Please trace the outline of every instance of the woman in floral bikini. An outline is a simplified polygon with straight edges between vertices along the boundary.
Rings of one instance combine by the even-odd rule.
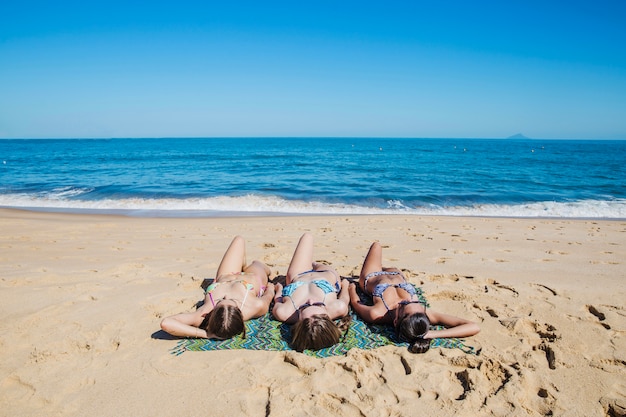
[[[161,322],[161,329],[172,335],[182,337],[227,339],[239,334],[243,333],[245,338],[245,321],[262,316],[267,313],[274,294],[274,285],[268,282],[270,273],[269,267],[261,262],[256,260],[246,266],[245,241],[241,236],[236,236],[228,248],[218,268],[214,282],[206,288],[204,304],[194,312],[182,313],[164,318]]]

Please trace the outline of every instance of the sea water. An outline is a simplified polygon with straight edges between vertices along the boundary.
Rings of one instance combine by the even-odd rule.
[[[114,213],[141,216],[175,216],[179,217],[235,215],[390,214],[626,219],[626,141],[474,139],[320,138],[159,138],[155,139],[90,139],[0,140],[0,207],[50,211]]]

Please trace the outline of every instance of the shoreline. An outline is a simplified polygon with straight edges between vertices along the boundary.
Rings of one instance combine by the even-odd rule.
[[[626,217],[573,217],[551,216],[529,216],[485,215],[452,214],[408,213],[399,212],[394,214],[384,213],[353,213],[349,214],[335,213],[307,213],[256,211],[198,210],[165,210],[125,209],[78,209],[64,208],[0,206],[0,210],[37,213],[50,213],[76,215],[88,215],[117,216],[131,218],[162,219],[234,219],[238,218],[311,217],[360,217],[364,216],[379,217],[394,217],[398,216],[407,217],[459,218],[484,219],[507,219],[552,220],[595,221],[626,221]]]
[[[626,401],[626,262],[626,222],[621,220],[457,217],[416,215],[345,215],[185,218],[155,218],[114,215],[35,212],[17,209],[0,209],[0,313],[0,346],[4,352],[0,368],[2,415],[50,414],[58,416],[140,414],[193,416],[203,409],[214,415],[232,414],[288,416],[300,408],[312,415],[412,415],[417,407],[426,415],[571,415],[604,416]],[[451,349],[433,349],[420,356],[392,346],[371,350],[352,349],[346,356],[319,359],[288,351],[228,351],[169,353],[177,341],[159,332],[160,318],[192,309],[202,296],[202,280],[213,275],[227,245],[236,233],[246,238],[248,259],[260,259],[269,265],[274,276],[285,273],[298,238],[305,230],[314,234],[316,260],[330,262],[342,276],[357,276],[367,249],[374,239],[383,243],[385,264],[406,270],[409,281],[421,286],[432,308],[479,322],[482,332],[466,341],[483,349],[477,357]]]

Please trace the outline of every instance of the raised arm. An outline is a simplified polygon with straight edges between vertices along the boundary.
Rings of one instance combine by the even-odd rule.
[[[349,289],[350,284],[349,281],[345,279],[341,281],[341,288],[337,298],[342,301],[347,305],[350,305],[351,300],[350,296]]]
[[[208,338],[209,336],[205,330],[197,327],[202,321],[203,316],[197,312],[191,313],[182,313],[164,318],[161,322],[161,329],[174,336],[196,338]]]
[[[469,320],[443,313],[439,313],[432,310],[427,310],[426,313],[431,323],[437,325],[437,324],[445,326],[447,329],[439,330],[430,330],[424,337],[425,339],[444,338],[450,338],[455,337],[460,338],[472,336],[480,332],[480,328],[478,324]]]
[[[274,284],[268,283],[267,287],[265,291],[262,296],[258,298],[259,302],[258,303],[258,308],[256,312],[255,311],[251,318],[256,318],[260,317],[264,315],[268,312],[270,304],[274,297],[275,293]]]
[[[349,285],[348,281],[344,280],[341,283],[341,288],[336,300],[332,304],[327,306],[328,311],[329,315],[332,319],[340,318],[348,315],[349,311],[350,302],[349,289]]]
[[[354,283],[350,283],[348,289],[350,304],[359,316],[365,321],[369,323],[384,323],[386,322],[384,313],[381,314],[380,310],[374,306],[368,306],[361,303],[360,298],[357,293],[356,286]]]
[[[275,284],[274,306],[272,310],[272,315],[278,320],[282,322],[286,322],[293,316],[294,312],[290,305],[285,303],[282,294],[283,286],[279,283]]]

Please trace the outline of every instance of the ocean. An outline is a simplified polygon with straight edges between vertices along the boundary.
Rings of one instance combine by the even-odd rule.
[[[626,219],[626,141],[492,139],[307,138],[160,138],[156,139],[42,139],[0,140],[0,207],[44,211],[116,214],[153,217],[177,217],[386,214],[467,216]]]

